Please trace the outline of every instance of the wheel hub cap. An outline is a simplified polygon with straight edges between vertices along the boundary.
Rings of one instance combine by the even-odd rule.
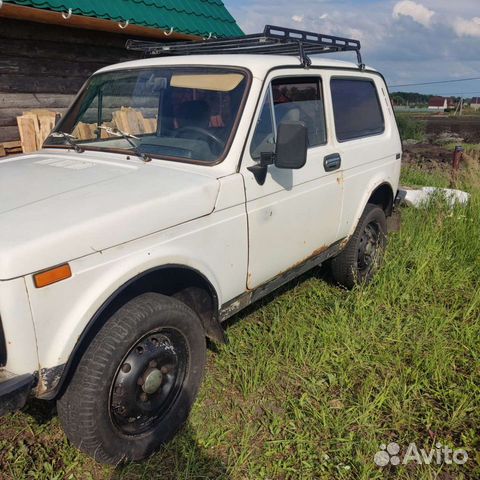
[[[144,392],[148,394],[154,394],[160,387],[162,383],[163,377],[161,371],[157,369],[154,369],[147,374],[145,381],[142,387]]]

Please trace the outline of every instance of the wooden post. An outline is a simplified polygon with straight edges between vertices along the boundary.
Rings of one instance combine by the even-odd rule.
[[[453,158],[452,165],[454,171],[458,171],[463,154],[464,150],[465,149],[461,146],[456,146],[454,152]]]

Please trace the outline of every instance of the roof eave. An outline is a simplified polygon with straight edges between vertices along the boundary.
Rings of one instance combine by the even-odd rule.
[[[67,20],[63,17],[61,12],[56,12],[48,10],[3,3],[3,5],[0,9],[0,17],[48,24],[81,29],[85,29],[127,35],[131,37],[142,37],[151,39],[174,40],[197,40],[201,38],[195,35],[173,32],[168,32],[162,29],[141,26],[133,24],[129,24],[124,28],[120,27],[119,23],[115,21],[77,15],[71,15]]]

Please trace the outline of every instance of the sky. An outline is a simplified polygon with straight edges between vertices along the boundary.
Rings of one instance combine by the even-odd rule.
[[[422,86],[394,87],[398,85],[469,78],[480,78],[480,0],[265,0],[224,0],[225,4],[246,34],[262,32],[265,24],[269,24],[359,39],[362,44],[362,54],[365,63],[378,69],[385,75],[391,91],[406,91],[449,96],[480,96],[480,80]],[[347,60],[355,59],[354,54],[347,52],[340,58]]]

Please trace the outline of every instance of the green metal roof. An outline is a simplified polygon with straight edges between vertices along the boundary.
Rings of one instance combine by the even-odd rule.
[[[132,24],[142,26],[169,30],[173,27],[175,32],[204,36],[211,34],[220,37],[226,37],[243,35],[242,31],[221,0],[5,0],[5,3],[9,3],[36,8],[60,12],[67,12],[72,9],[72,14],[117,21],[128,21]]]

